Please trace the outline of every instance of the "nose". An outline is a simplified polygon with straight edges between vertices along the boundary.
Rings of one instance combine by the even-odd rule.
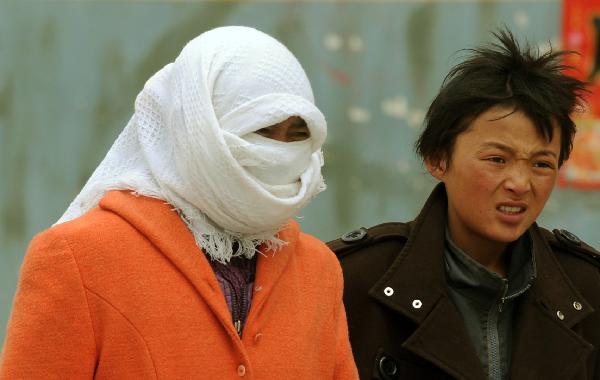
[[[284,123],[284,124],[278,126],[272,129],[272,132],[269,138],[283,142],[289,142],[289,138],[288,133],[289,126],[288,125]]]
[[[505,189],[514,194],[520,196],[530,191],[532,187],[531,184],[532,174],[529,165],[523,162],[519,162],[521,163],[516,163],[509,168],[508,168],[506,177],[503,184]]]

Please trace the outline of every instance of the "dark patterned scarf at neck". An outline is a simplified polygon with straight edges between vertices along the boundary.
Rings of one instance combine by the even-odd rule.
[[[209,261],[214,271],[232,316],[232,320],[237,331],[240,337],[250,308],[256,267],[256,255],[251,260],[243,257],[233,257],[227,265],[216,261],[210,260]]]

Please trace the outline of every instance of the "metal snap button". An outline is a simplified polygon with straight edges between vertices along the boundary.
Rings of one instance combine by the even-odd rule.
[[[363,240],[367,235],[367,230],[362,227],[358,229],[345,234],[341,237],[341,240],[346,243],[354,243]]]
[[[384,377],[386,379],[392,379],[398,372],[398,368],[396,362],[391,358],[385,355],[380,358],[378,365],[379,371]]]
[[[563,313],[559,310],[558,310],[556,314],[557,316],[560,320],[564,320],[565,317]]]
[[[581,303],[576,301],[574,303],[573,301],[573,306],[575,310],[579,311],[582,310],[583,307]]]
[[[571,243],[577,246],[580,246],[582,242],[580,238],[574,234],[566,230],[562,229],[557,232],[562,236],[562,237]]]
[[[413,308],[418,309],[420,309],[422,306],[422,301],[418,299],[414,299],[416,300],[413,300],[412,304]]]
[[[246,372],[246,369],[244,365],[239,365],[237,369],[237,374],[241,377],[245,376]]]
[[[258,292],[262,290],[262,286],[258,285],[257,286],[256,285],[254,289],[256,293],[257,292]]]
[[[391,297],[394,293],[394,290],[390,287],[386,287],[384,290],[384,294],[389,297],[390,295]]]
[[[263,335],[262,333],[258,333],[254,336],[254,340],[255,344],[258,344],[261,339]]]

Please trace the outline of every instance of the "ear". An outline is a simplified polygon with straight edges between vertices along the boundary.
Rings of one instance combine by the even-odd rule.
[[[446,164],[445,160],[440,160],[436,163],[435,163],[430,159],[426,159],[425,162],[427,169],[432,176],[438,180],[443,182],[443,179],[446,172]]]

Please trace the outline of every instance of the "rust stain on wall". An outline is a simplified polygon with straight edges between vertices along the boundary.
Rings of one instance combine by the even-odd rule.
[[[26,167],[26,162],[28,147],[27,143],[28,139],[24,134],[28,134],[28,130],[18,130],[14,128],[6,128],[1,148],[2,161],[4,166],[3,171],[6,177],[2,184],[3,196],[1,200],[2,216],[2,220],[7,240],[22,240],[25,236],[25,196],[24,192]],[[14,124],[14,95],[15,91],[14,80],[10,80],[0,91],[0,121],[6,125],[10,125]]]
[[[10,78],[7,84],[1,88],[0,93],[0,119],[8,119],[9,114],[12,109],[13,105],[14,95],[14,82]]]
[[[478,19],[478,25],[479,35],[483,37],[488,37],[490,32],[494,30],[501,25],[496,25],[495,21],[497,18],[496,11],[497,13],[497,3],[493,2],[483,2],[479,4],[479,10],[480,16]]]
[[[56,29],[56,22],[52,19],[48,19],[44,25],[41,30],[40,43],[43,50],[47,52],[51,51],[55,46],[57,30]]]
[[[410,74],[410,78],[415,96],[416,104],[422,105],[426,103],[426,85],[425,81],[431,76],[434,56],[433,43],[434,30],[437,24],[437,9],[438,5],[434,3],[427,3],[417,7],[412,13],[409,18],[407,35],[407,46],[410,53],[408,56]]]

